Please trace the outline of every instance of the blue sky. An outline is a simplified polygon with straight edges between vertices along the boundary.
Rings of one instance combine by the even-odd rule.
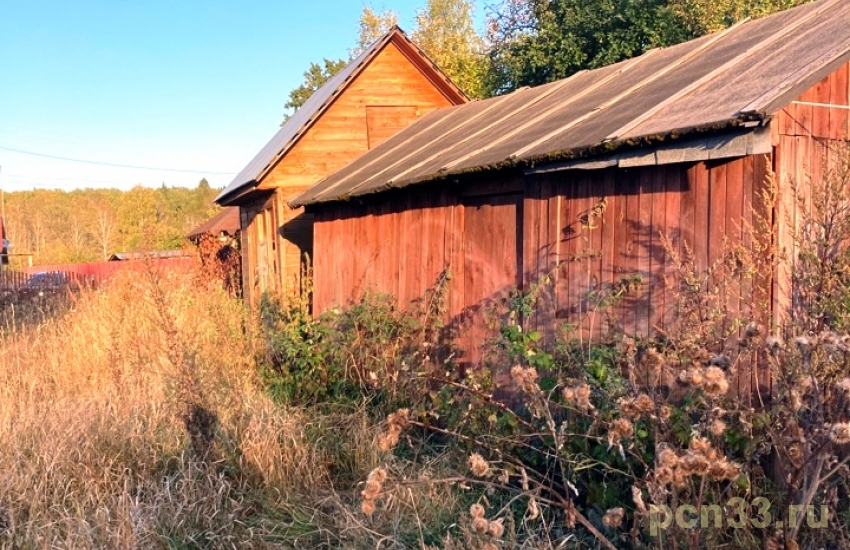
[[[415,12],[426,0],[395,0],[367,2],[340,0],[281,1],[142,1],[104,0],[28,1],[0,0],[0,184],[6,191],[37,188],[130,187],[135,184],[194,186],[204,176],[214,186],[223,188],[275,132],[282,119],[288,92],[299,84],[310,61],[344,57],[356,41],[359,15],[364,5],[398,11],[403,29],[412,28]],[[9,149],[123,165],[194,170],[189,173],[107,167],[22,154]]]

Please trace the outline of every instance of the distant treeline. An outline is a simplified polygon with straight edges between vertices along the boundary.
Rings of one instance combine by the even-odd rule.
[[[211,188],[205,178],[193,189],[178,187],[149,188],[138,186],[128,191],[114,189],[46,190],[11,192],[5,194],[5,218],[7,238],[11,243],[10,254],[32,254],[35,264],[69,263],[102,260],[117,252],[177,249],[191,229],[216,213],[219,208],[212,202],[219,190]],[[11,256],[12,267],[27,261],[25,257]]]

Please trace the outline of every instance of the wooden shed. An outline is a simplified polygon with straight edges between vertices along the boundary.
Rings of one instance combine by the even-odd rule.
[[[315,273],[314,307],[317,312],[358,299],[368,288],[394,294],[402,305],[423,294],[444,268],[450,268],[449,315],[452,322],[469,321],[464,345],[468,358],[476,359],[484,326],[476,319],[482,307],[514,288],[527,288],[548,273],[555,279],[550,296],[531,324],[545,331],[579,318],[589,292],[613,284],[627,274],[640,274],[642,285],[620,310],[619,321],[627,333],[646,335],[669,322],[673,314],[663,281],[672,266],[660,240],[666,234],[676,249],[690,248],[703,269],[722,256],[725,241],[733,245],[750,238],[741,228],[751,215],[772,169],[785,200],[777,213],[779,246],[790,247],[788,220],[794,221],[794,202],[787,200],[791,183],[819,173],[825,143],[848,139],[850,52],[849,0],[823,0],[757,20],[742,23],[720,32],[553,83],[478,102],[435,111],[291,201],[315,217],[314,243]],[[590,251],[599,251],[584,261],[573,261]],[[788,288],[775,288],[778,301]]]
[[[468,99],[397,26],[373,44],[313,94],[278,131],[268,143],[216,199],[221,206],[238,206],[240,213],[243,277],[243,294],[250,303],[254,303],[263,291],[291,288],[299,279],[304,254],[312,253],[312,216],[287,205],[287,201],[332,172],[342,167],[434,109],[465,103]]]

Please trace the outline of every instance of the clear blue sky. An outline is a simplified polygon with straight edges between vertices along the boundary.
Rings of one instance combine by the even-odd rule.
[[[215,187],[224,187],[234,175],[241,169],[277,130],[289,91],[298,85],[310,61],[344,57],[356,41],[359,15],[365,4],[398,11],[402,28],[411,29],[416,11],[426,0],[393,0],[366,2],[344,0],[274,1],[89,0],[41,1],[1,0],[0,5],[0,147],[56,156],[124,165],[197,170],[196,174],[113,168],[39,157],[0,149],[0,184],[6,191],[37,188],[130,187],[135,184],[194,186],[204,176]]]

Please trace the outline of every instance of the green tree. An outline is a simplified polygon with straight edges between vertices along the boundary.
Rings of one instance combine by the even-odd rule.
[[[393,27],[398,25],[398,14],[388,9],[379,13],[369,6],[365,6],[360,14],[358,43],[356,47],[350,50],[350,55],[352,59],[356,58],[372,44],[384,35]]]
[[[746,18],[756,18],[787,9],[811,0],[670,0],[670,8],[679,18],[684,28],[691,37],[699,36],[720,30]]]
[[[296,88],[289,93],[289,100],[283,107],[292,111],[286,114],[283,123],[283,124],[306,102],[313,93],[346,66],[348,62],[342,59],[336,60],[332,60],[325,58],[321,64],[311,63],[310,67],[304,74],[304,80],[301,85]]]
[[[491,63],[488,78],[488,88],[491,94],[507,93],[522,86],[534,86],[567,77],[581,70],[597,68],[642,54],[652,48],[668,46],[724,28],[746,17],[760,17],[801,3],[808,0],[504,0],[488,17],[488,38]]]
[[[596,68],[638,55],[652,48],[671,45],[685,40],[688,36],[679,19],[664,0],[508,0],[489,20],[491,69],[488,82],[491,92],[495,94],[508,92],[522,86],[535,86],[570,76],[579,70]]]
[[[411,36],[412,40],[463,90],[471,97],[480,98],[486,95],[485,79],[487,72],[488,59],[485,52],[484,40],[476,31],[474,25],[474,5],[469,0],[427,0],[426,7],[417,13],[417,25]]]
[[[156,190],[138,185],[123,195],[117,213],[121,249],[125,252],[155,250],[159,248],[160,223],[162,214]]]

